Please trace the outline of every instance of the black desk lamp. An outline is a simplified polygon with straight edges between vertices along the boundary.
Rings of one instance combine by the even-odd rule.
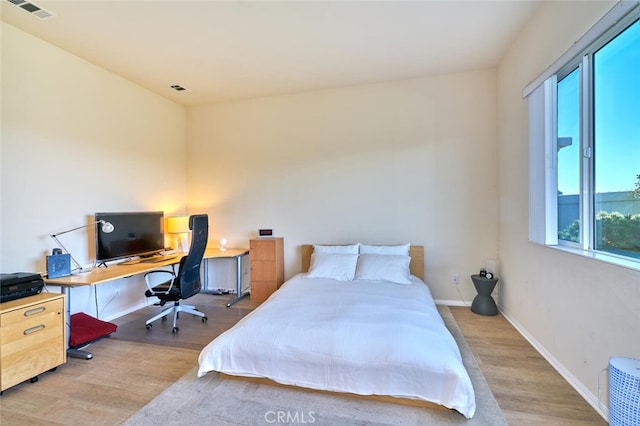
[[[69,251],[64,246],[57,237],[60,235],[64,234],[80,229],[92,226],[97,224],[101,224],[101,231],[105,233],[109,233],[113,232],[115,228],[112,223],[103,220],[99,220],[86,225],[84,225],[67,230],[52,234],[50,236],[64,251],[70,255],[70,260],[74,263],[75,267],[71,272],[78,270],[82,272],[83,268],[73,257]]]

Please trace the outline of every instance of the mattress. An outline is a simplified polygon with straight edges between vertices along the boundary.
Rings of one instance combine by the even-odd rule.
[[[278,383],[308,388],[365,395],[383,395],[428,401],[456,410],[470,419],[476,410],[474,391],[457,345],[438,312],[427,285],[413,275],[409,286],[376,281],[338,281],[327,279],[307,279],[300,273],[288,281],[265,302],[206,346],[199,355],[198,378],[210,372],[220,372],[230,375],[267,378]]]

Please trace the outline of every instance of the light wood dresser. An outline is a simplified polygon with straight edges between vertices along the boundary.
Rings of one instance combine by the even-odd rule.
[[[63,294],[42,293],[7,302],[0,304],[0,391],[30,379],[33,382],[37,381],[37,376],[66,362],[66,334],[64,321],[65,313],[65,298]]]
[[[250,240],[250,263],[251,283],[250,298],[252,302],[261,303],[280,287],[284,281],[284,269],[283,238],[274,237],[272,238],[258,238]]]

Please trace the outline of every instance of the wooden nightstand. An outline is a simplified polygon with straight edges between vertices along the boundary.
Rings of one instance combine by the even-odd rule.
[[[64,294],[42,293],[35,295],[7,302],[0,304],[0,391],[30,379],[35,382],[39,374],[55,368],[66,362],[66,334],[64,321],[65,313],[64,307],[65,299]]]
[[[250,298],[252,302],[261,303],[280,287],[284,281],[283,242],[283,238],[259,238],[250,240],[250,261],[251,283]]]

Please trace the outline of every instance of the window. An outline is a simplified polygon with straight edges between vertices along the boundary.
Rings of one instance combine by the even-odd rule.
[[[593,183],[595,223],[594,249],[632,257],[640,259],[640,195],[635,190],[640,180],[640,21],[636,21],[593,55]]]
[[[563,57],[543,76],[524,90],[529,102],[530,121],[530,239],[534,242],[629,260],[640,266],[640,14],[636,3],[625,10],[623,16],[612,16],[607,28],[599,28],[587,34],[588,44],[581,39],[580,51],[572,54],[570,58]]]
[[[580,202],[580,167],[581,163],[580,134],[580,68],[577,68],[557,83],[557,182],[557,192],[558,196],[557,209],[558,240],[567,242],[580,243],[581,239]]]

